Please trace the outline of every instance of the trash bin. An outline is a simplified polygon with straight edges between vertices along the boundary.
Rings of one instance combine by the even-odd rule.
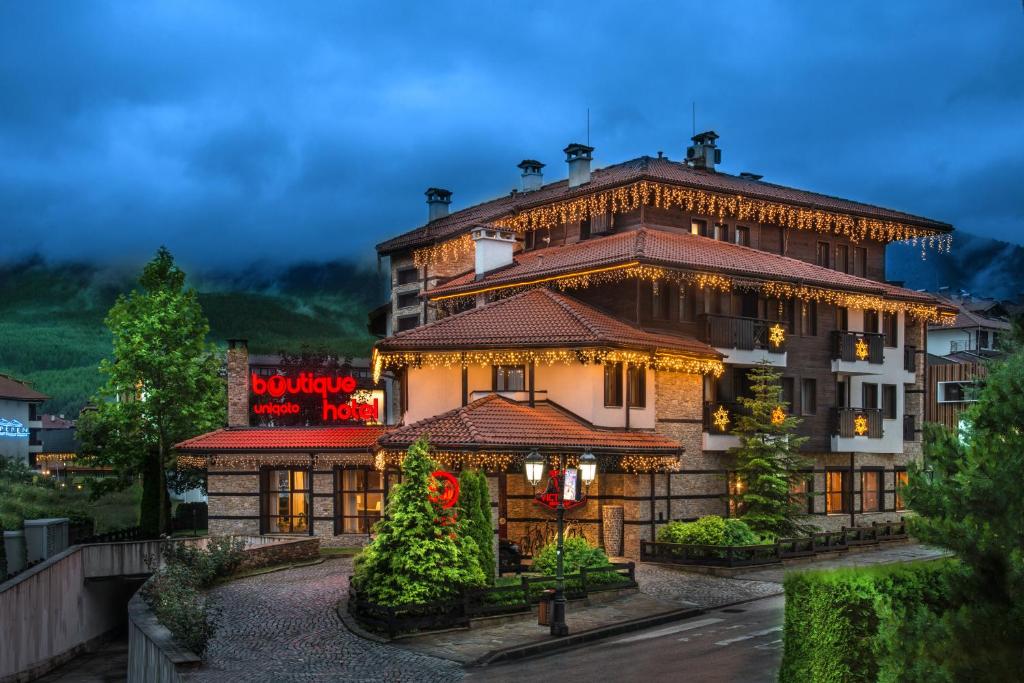
[[[553,607],[553,602],[555,593],[555,589],[547,589],[542,592],[541,599],[538,606],[538,625],[545,626],[549,626]]]

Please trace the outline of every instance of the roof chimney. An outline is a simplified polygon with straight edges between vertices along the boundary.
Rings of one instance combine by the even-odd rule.
[[[539,189],[543,184],[542,168],[546,165],[538,161],[528,159],[522,161],[517,167],[522,170],[522,192],[529,192]]]
[[[485,227],[475,227],[471,233],[475,248],[475,273],[478,278],[491,271],[512,264],[516,240],[514,232]]]
[[[594,148],[578,143],[571,143],[564,150],[569,168],[569,180],[568,184],[570,188],[584,184],[590,181],[591,177],[591,171],[590,167]]]
[[[687,148],[687,161],[694,167],[714,171],[715,165],[721,163],[721,150],[717,148],[715,141],[720,137],[713,131],[705,131],[690,138],[695,143]]]
[[[750,172],[741,172],[739,175],[740,178],[748,180],[757,181],[763,178],[763,175]]]
[[[246,339],[229,339],[226,361],[227,369],[228,427],[249,427],[249,357]]]
[[[427,188],[425,194],[427,198],[428,210],[428,222],[432,222],[437,219],[448,215],[452,192],[445,189],[437,188]]]

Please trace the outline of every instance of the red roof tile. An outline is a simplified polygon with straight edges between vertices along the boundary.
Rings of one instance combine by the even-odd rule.
[[[28,383],[15,379],[5,375],[0,375],[0,399],[8,399],[26,401],[44,401],[50,398],[49,396],[32,389]]]
[[[644,156],[639,158],[595,170],[589,183],[569,189],[567,180],[556,181],[531,192],[517,192],[458,211],[377,245],[378,252],[387,253],[402,249],[422,246],[466,232],[476,224],[490,222],[516,212],[644,179],[728,194],[779,202],[876,219],[901,222],[942,232],[953,229],[949,224],[886,208],[718,172],[692,168],[680,162]]]
[[[592,269],[637,261],[641,263],[735,276],[784,281],[931,303],[939,301],[930,295],[825,268],[799,260],[743,246],[685,233],[646,228],[635,230],[576,243],[516,254],[513,265],[492,272],[477,280],[472,271],[456,277],[426,293],[429,298],[475,290],[490,286],[507,285]]]
[[[413,351],[502,348],[575,348],[616,347],[655,352],[672,352],[708,358],[721,358],[720,354],[711,347],[689,336],[645,331],[558,292],[543,288],[530,290],[399,333],[378,342],[377,348],[382,351]]]
[[[472,449],[524,451],[533,448],[567,448],[624,453],[654,453],[675,455],[683,449],[678,442],[653,432],[614,430],[597,428],[560,407],[545,401],[538,402],[534,408],[491,393],[463,407],[388,432],[378,440],[381,447],[393,450],[406,448],[419,437],[426,437],[433,448],[458,450]]]
[[[262,427],[221,429],[186,440],[174,446],[178,451],[202,453],[233,451],[277,451],[321,452],[326,451],[369,451],[386,428],[373,426],[367,427],[350,427],[319,426],[315,427]]]

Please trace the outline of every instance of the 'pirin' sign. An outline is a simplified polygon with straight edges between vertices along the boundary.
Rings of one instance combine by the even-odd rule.
[[[355,420],[373,422],[378,421],[379,410],[378,399],[374,398],[372,404],[358,401],[354,397],[343,403],[332,403],[330,398],[339,394],[351,394],[356,391],[357,383],[353,376],[324,376],[309,372],[304,372],[295,377],[288,377],[281,375],[262,377],[255,373],[251,373],[251,391],[257,397],[265,397],[270,400],[264,402],[254,401],[251,407],[253,414],[279,416],[300,413],[300,404],[286,399],[290,397],[319,395],[322,399],[322,418],[324,422],[347,421]]]
[[[29,429],[20,421],[16,419],[8,420],[4,418],[0,418],[0,437],[13,438],[29,438]]]

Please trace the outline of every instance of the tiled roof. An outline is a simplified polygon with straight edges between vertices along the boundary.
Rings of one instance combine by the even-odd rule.
[[[174,446],[178,451],[204,453],[238,451],[314,452],[333,451],[369,451],[386,428],[382,427],[353,427],[318,426],[314,427],[264,427],[219,429],[184,441]]]
[[[28,384],[5,375],[0,375],[0,399],[7,399],[27,401],[44,401],[50,398],[49,396],[34,390]]]
[[[42,429],[71,429],[75,427],[75,422],[67,419],[61,416],[50,414],[41,415]]]
[[[680,162],[646,156],[592,171],[591,182],[569,189],[567,179],[550,183],[533,192],[517,192],[458,211],[377,245],[378,251],[383,254],[402,249],[422,246],[466,232],[475,224],[487,223],[516,212],[645,179],[709,191],[760,199],[890,221],[897,221],[942,232],[953,229],[948,224],[890,209],[714,171],[692,168]]]
[[[645,331],[565,295],[548,289],[533,289],[396,334],[379,342],[376,347],[381,351],[510,348],[561,348],[616,347],[648,351],[673,352],[708,358],[722,357],[713,348],[689,336]]]
[[[929,326],[933,329],[948,329],[975,328],[979,327],[988,329],[1008,331],[1012,329],[1012,325],[1009,321],[994,318],[990,318],[968,310],[962,306],[960,306],[954,325],[939,326],[935,325]]]
[[[533,408],[494,394],[490,394],[463,407],[390,431],[377,441],[384,449],[404,449],[420,437],[426,437],[431,446],[442,449],[528,450],[534,448],[566,448],[625,453],[641,453],[678,454],[682,449],[678,442],[653,432],[629,431],[596,428],[550,402],[540,401]]]
[[[430,298],[498,285],[509,285],[559,275],[632,262],[695,270],[726,275],[783,281],[932,303],[938,301],[931,295],[847,274],[792,258],[705,237],[649,228],[634,230],[576,243],[516,254],[513,265],[494,271],[477,280],[472,271],[456,277],[428,292]]]

